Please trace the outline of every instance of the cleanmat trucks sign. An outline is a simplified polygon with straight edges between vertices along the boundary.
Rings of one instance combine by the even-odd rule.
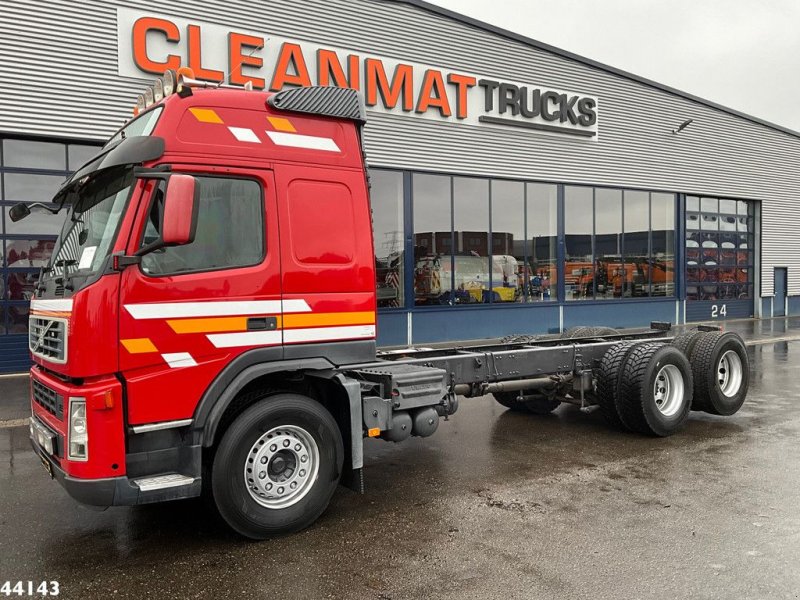
[[[598,131],[598,101],[596,97],[535,85],[504,81],[497,77],[472,74],[336,48],[312,42],[293,40],[251,31],[233,29],[208,23],[120,8],[118,12],[118,65],[119,75],[140,78],[185,66],[192,68],[197,79],[243,85],[250,81],[254,88],[276,91],[288,86],[335,85],[360,90],[370,111],[479,126],[509,126],[596,140]]]

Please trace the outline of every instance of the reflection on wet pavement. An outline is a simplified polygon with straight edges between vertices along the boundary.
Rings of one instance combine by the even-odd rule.
[[[800,461],[798,456],[800,342],[751,346],[751,393],[742,411],[727,419],[693,412],[685,432],[664,440],[611,432],[596,413],[586,415],[567,405],[546,418],[510,413],[489,398],[462,400],[460,411],[432,437],[395,445],[369,439],[366,450],[367,493],[362,497],[340,488],[326,514],[315,526],[300,534],[261,543],[244,542],[226,530],[200,500],[97,512],[76,505],[45,473],[30,448],[25,428],[0,429],[0,580],[60,580],[64,598],[152,597],[413,598],[742,598],[795,597],[800,585]]]

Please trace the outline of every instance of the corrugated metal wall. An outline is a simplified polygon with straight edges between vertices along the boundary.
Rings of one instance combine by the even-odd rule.
[[[796,137],[600,69],[481,30],[407,4],[383,0],[275,0],[265,3],[237,0],[64,1],[2,0],[3,18],[0,22],[0,131],[102,139],[124,121],[143,82],[117,77],[116,6],[120,6],[254,30],[472,73],[572,90],[600,97],[598,142],[505,128],[457,126],[387,115],[373,115],[365,138],[370,160],[375,165],[569,182],[615,185],[759,200],[763,202],[762,292],[772,293],[773,266],[789,266],[789,294],[800,295],[800,244],[794,242],[800,229],[800,139]],[[678,136],[670,131],[689,117],[695,122]]]

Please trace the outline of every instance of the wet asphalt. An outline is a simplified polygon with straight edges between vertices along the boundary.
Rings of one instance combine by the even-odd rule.
[[[800,587],[800,341],[768,341],[800,337],[800,319],[730,324],[757,344],[750,347],[751,385],[748,402],[737,415],[723,418],[693,412],[684,431],[668,439],[654,439],[608,430],[598,413],[586,414],[564,404],[547,418],[511,413],[488,398],[462,400],[460,409],[433,437],[394,444],[368,439],[366,450],[366,494],[360,496],[340,487],[326,513],[313,527],[299,534],[263,542],[246,542],[228,531],[199,500],[97,512],[78,505],[45,473],[29,445],[27,428],[7,425],[28,410],[13,399],[24,396],[25,378],[0,380],[0,582],[58,580],[63,598],[363,598],[367,599],[490,598],[671,598],[799,598]]]

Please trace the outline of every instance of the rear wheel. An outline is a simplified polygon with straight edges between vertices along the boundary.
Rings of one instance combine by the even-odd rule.
[[[696,343],[704,334],[704,332],[698,331],[693,331],[680,334],[673,339],[671,345],[679,349],[687,358],[691,360],[693,350]]]
[[[239,415],[225,432],[216,451],[212,467],[211,484],[215,504],[224,520],[241,535],[255,539],[262,539],[280,534],[298,531],[312,524],[326,508],[337,486],[342,470],[344,452],[341,434],[333,417],[324,407],[310,398],[296,394],[279,394],[265,397]]]
[[[622,422],[630,429],[641,433],[658,436],[668,436],[679,430],[686,421],[691,407],[693,384],[691,366],[683,353],[673,346],[654,343],[646,343],[634,347],[625,360],[621,377],[616,406]]]
[[[605,353],[598,367],[595,371],[596,389],[596,395],[601,414],[610,426],[621,429],[628,429],[622,421],[617,410],[615,400],[618,390],[623,364],[628,355],[639,342],[633,341],[626,341],[614,345]]]
[[[737,334],[730,332],[709,332],[697,341],[693,351],[692,364],[694,379],[695,408],[712,414],[728,416],[737,412],[744,403],[749,385],[749,364],[745,345]]]

